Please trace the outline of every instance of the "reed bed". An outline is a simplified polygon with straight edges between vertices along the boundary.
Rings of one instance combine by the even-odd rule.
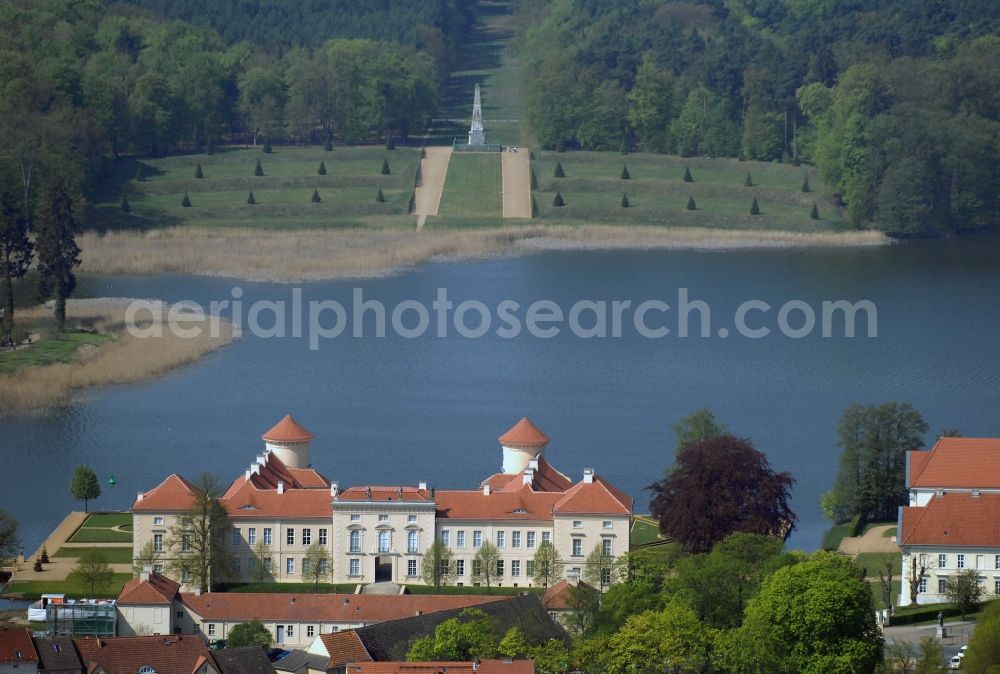
[[[12,375],[0,376],[0,413],[43,409],[62,402],[75,390],[95,386],[130,383],[146,379],[183,364],[195,361],[203,355],[232,341],[231,324],[218,318],[210,318],[200,336],[192,338],[179,338],[164,328],[161,337],[137,338],[125,330],[125,313],[128,300],[70,300],[67,305],[67,329],[83,328],[113,337],[103,344],[80,348],[77,359],[71,362],[24,368]],[[17,321],[28,325],[42,339],[52,339],[54,325],[50,308],[42,306],[18,311]],[[140,327],[149,327],[152,320],[146,312],[144,321],[137,321]]]
[[[444,258],[473,258],[554,248],[693,248],[716,249],[809,246],[858,246],[883,244],[889,240],[877,232],[795,232],[776,230],[730,230],[699,227],[654,227],[599,225],[551,226],[540,225],[506,226],[479,229],[441,228],[432,220],[423,232],[383,229],[268,231],[245,229],[177,227],[145,232],[110,232],[104,235],[86,233],[79,238],[83,253],[82,271],[97,273],[191,273],[254,280],[285,282],[379,276],[430,260]]]

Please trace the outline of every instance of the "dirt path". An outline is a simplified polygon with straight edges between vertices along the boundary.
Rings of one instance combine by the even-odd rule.
[[[502,152],[503,218],[519,218],[528,219],[532,218],[531,197],[530,166],[530,151],[526,148],[518,148],[517,152]]]
[[[426,155],[421,161],[421,185],[415,189],[415,207],[414,212],[419,216],[417,229],[421,229],[427,215],[437,215],[440,203],[452,149],[448,147],[426,147]]]
[[[846,554],[855,555],[862,553],[895,553],[901,551],[894,537],[885,537],[884,532],[897,526],[890,524],[871,528],[860,537],[845,537],[838,546],[838,551]]]

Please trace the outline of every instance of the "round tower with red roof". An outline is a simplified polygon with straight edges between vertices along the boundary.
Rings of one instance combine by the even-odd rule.
[[[512,475],[522,473],[528,466],[531,460],[543,457],[545,449],[550,439],[525,416],[518,423],[498,438],[503,450],[503,473]]]
[[[298,423],[291,415],[287,414],[278,423],[260,437],[265,441],[265,448],[271,452],[289,468],[306,468],[310,466],[310,444],[314,435]]]

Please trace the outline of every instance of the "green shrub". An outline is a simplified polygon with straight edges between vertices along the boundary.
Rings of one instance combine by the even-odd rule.
[[[697,209],[696,203],[692,196],[689,196],[689,199],[687,203],[686,209],[692,211],[698,210]]]
[[[379,188],[376,197],[376,202],[381,203],[385,203],[386,199],[381,189],[382,188]]]
[[[554,178],[564,178],[565,174],[561,162],[557,162],[554,172]]]
[[[387,160],[388,159],[384,159],[381,169],[381,175],[390,175],[391,173],[390,166]]]
[[[137,167],[136,173],[135,180],[139,182],[145,182],[146,178],[146,173],[144,164],[139,163]]]
[[[747,175],[744,182],[744,186],[750,187],[754,186],[754,185],[750,172],[748,171]]]
[[[756,195],[753,199],[752,205],[750,211],[750,215],[760,215],[760,210],[758,202]]]
[[[198,161],[194,177],[197,179],[203,179],[204,177],[203,168],[202,170],[202,165]]]
[[[687,183],[695,182],[688,166],[686,166],[685,171],[683,177],[683,181]]]
[[[247,203],[248,205],[252,205],[256,204],[256,201],[254,195],[252,191],[250,191],[247,198]]]
[[[327,174],[327,170],[325,166],[325,162],[321,160],[321,161],[318,168],[318,175],[325,175]]]
[[[191,202],[187,193],[184,194],[184,195],[181,203],[182,207],[188,208],[192,206]]]
[[[131,209],[130,204],[127,198],[123,196],[121,204],[121,210],[126,213],[129,213]]]
[[[624,164],[623,163],[623,168],[620,177],[622,180],[626,180],[630,179],[630,174],[628,169],[627,164],[628,163]]]
[[[314,189],[314,191],[311,198],[312,203],[320,203],[321,199],[317,189]]]
[[[630,203],[626,193],[623,192],[623,194],[621,200],[621,207],[624,208],[628,208],[630,207]]]
[[[565,201],[559,191],[557,191],[555,196],[553,200],[553,207],[561,207],[565,205]]]
[[[820,219],[820,217],[818,209],[817,204],[813,203],[810,215],[810,219],[816,220]]]
[[[801,188],[802,193],[807,193],[811,192],[811,188],[807,174],[804,178]]]
[[[260,161],[261,160],[257,159],[255,164],[254,175],[258,177],[261,177],[265,175]]]

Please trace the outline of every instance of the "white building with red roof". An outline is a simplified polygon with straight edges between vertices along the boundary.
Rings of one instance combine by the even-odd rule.
[[[307,549],[313,544],[322,544],[330,556],[329,581],[365,583],[383,581],[426,584],[421,576],[423,556],[437,537],[451,548],[457,585],[478,584],[473,558],[485,540],[497,546],[501,553],[494,583],[504,586],[533,586],[533,558],[543,540],[554,543],[570,575],[582,575],[586,556],[597,547],[613,557],[628,551],[632,499],[589,468],[577,482],[550,465],[544,454],[550,439],[526,417],[499,438],[503,469],[469,490],[435,490],[422,482],[414,486],[369,484],[343,489],[310,467],[310,445],[313,435],[289,415],[262,436],[265,449],[219,499],[230,519],[229,552],[234,563],[226,581],[248,581],[257,577],[257,565],[266,563],[268,576],[279,582],[303,582]],[[135,554],[149,544],[157,554],[154,571],[167,573],[171,557],[183,554],[173,536],[180,514],[190,507],[195,487],[179,475],[171,475],[150,491],[139,494],[133,506]],[[263,542],[270,556],[262,559],[253,550]]]
[[[909,491],[909,505],[900,508],[897,534],[902,553],[902,586],[899,599],[900,605],[911,604],[910,577],[917,580],[917,603],[924,604],[945,602],[947,582],[960,572],[974,568],[987,595],[1000,595],[1000,438],[941,437],[930,450],[907,452],[907,487]],[[925,572],[918,580],[917,575],[922,568]]]

